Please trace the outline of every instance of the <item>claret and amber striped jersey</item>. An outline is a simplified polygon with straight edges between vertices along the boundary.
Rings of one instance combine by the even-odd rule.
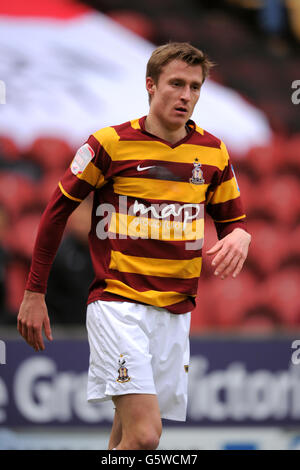
[[[245,215],[241,204],[240,193],[230,160],[224,143],[189,120],[187,124],[187,134],[185,138],[173,145],[147,132],[144,127],[145,117],[119,125],[103,128],[91,135],[83,146],[77,152],[70,166],[59,183],[58,187],[43,216],[37,240],[27,289],[41,292],[45,291],[48,273],[46,266],[50,265],[57,249],[60,238],[68,216],[90,192],[94,190],[94,199],[89,237],[90,251],[95,273],[95,277],[89,291],[88,303],[98,300],[114,300],[138,302],[164,308],[174,313],[184,313],[194,308],[198,282],[201,270],[205,211],[213,218],[220,238],[231,232],[235,227],[244,227]]]

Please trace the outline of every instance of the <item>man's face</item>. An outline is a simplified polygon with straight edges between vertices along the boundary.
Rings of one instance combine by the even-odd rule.
[[[203,77],[201,65],[189,65],[183,61],[179,60],[173,60],[163,67],[163,68],[156,85],[151,77],[147,77],[146,82],[146,88],[151,97],[150,112],[157,117],[163,126],[170,130],[177,130],[183,127],[190,117],[199,98]]]

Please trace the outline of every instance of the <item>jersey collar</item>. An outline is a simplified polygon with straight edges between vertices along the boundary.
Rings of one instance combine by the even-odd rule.
[[[196,129],[196,125],[194,121],[190,120],[188,120],[186,124],[187,134],[184,138],[174,144],[172,144],[169,142],[165,140],[146,131],[145,126],[145,121],[147,117],[148,116],[144,116],[139,119],[139,123],[140,129],[143,134],[147,135],[152,138],[152,139],[163,143],[167,145],[172,148],[174,148],[186,142],[194,133]]]

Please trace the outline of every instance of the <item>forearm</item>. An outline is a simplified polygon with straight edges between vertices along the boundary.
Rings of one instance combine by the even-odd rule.
[[[54,194],[44,212],[41,219],[37,235],[34,248],[29,276],[25,288],[26,290],[45,294],[50,270],[62,238],[67,221],[69,216],[80,203],[67,199],[61,192],[58,187]]]
[[[222,222],[215,222],[215,225],[219,241],[220,240],[222,239],[230,233],[236,228],[240,228],[246,231],[247,231],[247,225],[245,219],[241,219],[241,220],[230,222],[220,223]]]

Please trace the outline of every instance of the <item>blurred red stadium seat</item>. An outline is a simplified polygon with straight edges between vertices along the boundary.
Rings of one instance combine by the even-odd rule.
[[[296,222],[300,209],[300,181],[297,175],[285,174],[281,175],[275,175],[264,178],[258,186],[257,192],[259,196],[256,200],[256,207],[266,211],[267,212],[282,225],[290,226]]]
[[[257,56],[253,56],[247,57],[237,57],[235,63],[236,67],[234,69],[240,80],[248,81],[251,80],[255,85],[261,89],[264,89],[268,88],[273,78],[274,70],[271,64],[262,60],[262,58]],[[257,74],[257,70],[261,70],[259,74]],[[237,37],[234,39],[238,40],[241,38]],[[232,44],[234,47],[234,42]]]
[[[259,206],[259,201],[260,197],[259,193],[256,189],[257,183],[244,172],[242,172],[237,175],[237,179],[240,189],[243,206],[247,215],[247,216]]]
[[[9,311],[13,312],[17,314],[21,304],[24,295],[24,291],[27,278],[29,270],[29,265],[21,260],[15,260],[7,266],[6,275],[6,280],[7,304]]]
[[[122,26],[128,29],[139,36],[140,36],[149,41],[153,41],[155,34],[155,28],[154,24],[150,18],[144,14],[136,11],[130,10],[114,10],[106,13],[111,19],[115,21]]]
[[[30,159],[39,165],[44,171],[61,170],[66,169],[71,162],[74,156],[75,152],[71,148],[67,142],[61,139],[52,137],[48,137],[44,136],[36,139],[29,148],[26,153],[26,157]]]
[[[37,192],[39,199],[39,201],[42,207],[45,208],[56,188],[58,184],[62,177],[63,173],[62,171],[52,171],[44,174],[44,176],[41,180],[37,185]]]
[[[252,39],[248,29],[243,26],[233,15],[228,15],[219,9],[213,9],[211,10],[204,10],[202,15],[195,15],[193,27],[198,42],[203,40],[203,42],[211,44],[211,47],[222,49],[223,53],[225,52],[226,56],[231,58],[229,65],[230,69],[232,66],[232,58],[237,56],[239,60],[244,57],[245,48],[252,47],[253,39]],[[222,62],[222,68],[226,66],[227,61]],[[240,57],[239,52],[242,52],[242,57]],[[234,55],[231,53],[234,49]]]
[[[283,227],[277,224],[269,224],[262,220],[250,220],[248,223],[248,229],[252,236],[251,244],[249,250],[248,258],[258,269],[263,276],[267,275],[275,271],[280,265],[287,253],[289,248],[287,243],[288,231]]]
[[[269,333],[274,334],[275,331],[282,328],[284,325],[280,316],[279,312],[269,305],[258,304],[253,307],[245,311],[242,316],[240,320],[240,324],[238,325],[239,331],[248,334],[264,334]]]
[[[259,292],[259,297],[262,303],[266,304],[275,309],[280,313],[283,324],[288,327],[300,326],[300,298],[299,294],[300,280],[300,268],[287,267],[287,268],[279,271],[273,274],[265,281],[260,285]]]
[[[30,207],[35,204],[36,198],[36,189],[34,183],[29,179],[17,174],[10,172],[2,172],[0,175],[0,202],[5,206],[12,217],[13,218],[17,216],[26,208]]]
[[[206,313],[204,310],[204,308],[202,300],[199,296],[196,299],[196,308],[192,311],[191,318],[191,324],[190,329],[191,333],[197,333],[201,331],[209,329],[211,326],[207,319]],[[198,283],[200,284],[201,282],[201,289],[205,289],[205,285],[209,283],[208,282],[204,280],[200,279],[202,280]],[[198,291],[199,293],[199,289],[198,287]]]
[[[213,274],[214,270],[211,264],[213,257],[206,255],[206,251],[213,247],[213,246],[218,240],[216,231],[215,226],[211,218],[207,215],[205,215],[205,222],[204,241],[202,253],[202,267],[201,280],[206,278],[210,278]]]
[[[299,168],[300,171],[300,134],[298,133],[299,134],[295,134],[288,139],[287,138],[285,148],[283,153],[282,164],[284,165],[288,165],[290,164]]]
[[[282,140],[280,136],[288,134],[291,127],[291,123],[293,118],[293,108],[287,100],[283,100],[279,94],[272,92],[272,87],[270,87],[270,91],[268,95],[265,93],[260,92],[260,95],[258,99],[257,104],[259,107],[265,114],[275,135],[285,144],[285,140]]]
[[[222,280],[218,278],[214,278],[205,281],[199,282],[197,297],[197,301],[201,307],[202,324],[212,328],[225,329],[236,328],[239,324],[244,312],[251,307],[257,304],[256,292],[257,290],[257,282],[254,276],[247,270],[243,270],[235,279],[229,278]]]
[[[285,141],[281,138],[277,136],[274,136],[273,141],[269,145],[263,146],[254,146],[247,151],[245,157],[249,163],[253,171],[258,177],[263,178],[272,173],[276,171],[278,166],[281,161],[285,146]]]
[[[175,14],[173,14],[169,11],[168,13],[157,18],[157,31],[163,31],[164,35],[171,38],[176,41],[195,41],[197,34],[197,29],[194,29],[192,24],[185,18],[180,17]]]
[[[211,284],[211,280],[206,280],[205,278],[201,278],[198,284],[198,289],[196,299],[196,308],[192,311],[191,320],[191,331],[194,332],[210,329],[214,327],[216,322],[214,315],[214,311],[210,314],[208,302],[208,294]]]
[[[290,234],[289,239],[289,248],[288,253],[292,255],[296,255],[296,254],[300,255],[300,224],[298,224],[296,228],[294,228]]]
[[[0,135],[0,157],[10,161],[17,161],[21,159],[22,157],[20,150],[14,141],[10,138],[3,135]]]
[[[15,222],[12,227],[10,231],[8,241],[7,239],[7,244],[12,252],[17,255],[22,257],[22,258],[30,260],[32,256],[35,240],[37,233],[39,222],[41,218],[41,214],[36,212],[30,213],[24,215]]]

